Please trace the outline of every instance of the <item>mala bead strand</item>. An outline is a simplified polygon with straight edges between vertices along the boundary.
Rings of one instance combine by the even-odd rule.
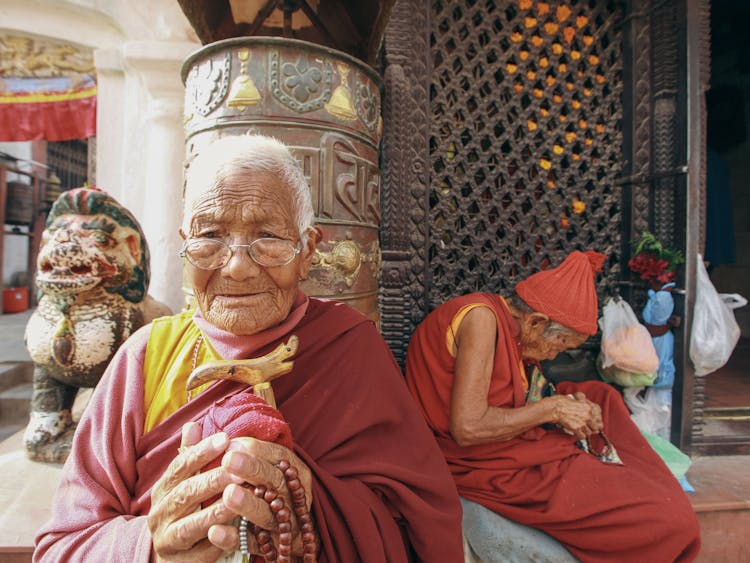
[[[288,508],[276,490],[271,487],[257,486],[253,489],[255,496],[267,502],[276,522],[279,533],[278,548],[274,546],[270,533],[254,524],[252,529],[260,551],[267,563],[292,563],[292,535],[291,514],[293,510],[297,518],[303,544],[303,562],[308,563],[317,563],[318,544],[311,515],[307,508],[305,489],[298,477],[298,471],[286,460],[281,460],[278,465],[283,474],[292,498],[292,509]],[[243,550],[242,537],[242,523],[245,522],[245,539],[243,557],[247,551],[247,521],[243,518],[240,524],[240,532],[241,550]]]
[[[250,563],[250,556],[248,542],[248,521],[245,517],[241,517],[239,525],[240,551],[242,555],[242,563]]]

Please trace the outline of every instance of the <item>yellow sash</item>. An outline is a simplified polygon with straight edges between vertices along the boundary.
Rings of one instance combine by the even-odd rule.
[[[186,381],[194,366],[207,362],[221,359],[204,337],[199,344],[200,329],[191,321],[195,310],[189,310],[174,316],[159,318],[153,321],[143,366],[145,423],[144,432],[149,431],[187,403]],[[193,396],[198,394],[212,383],[208,383],[194,391]]]

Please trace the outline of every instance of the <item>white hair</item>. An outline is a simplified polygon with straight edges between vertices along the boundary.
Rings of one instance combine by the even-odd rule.
[[[188,168],[186,177],[182,231],[188,234],[192,217],[193,207],[198,198],[207,191],[214,190],[227,178],[234,175],[267,172],[278,174],[291,189],[299,235],[303,244],[307,238],[307,231],[313,224],[315,219],[310,188],[298,163],[285,144],[274,138],[262,135],[235,135],[218,138],[212,141],[199,152]]]

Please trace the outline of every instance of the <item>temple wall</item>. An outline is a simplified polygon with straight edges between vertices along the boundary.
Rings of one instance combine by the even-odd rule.
[[[183,90],[179,74],[183,59],[200,45],[178,4],[172,0],[110,0],[90,1],[38,0],[4,0],[0,6],[0,29],[18,34],[64,41],[93,51],[98,87],[96,172],[95,183],[129,208],[142,224],[151,250],[151,294],[175,310],[182,308],[181,265],[177,253],[180,243],[177,231],[180,222],[184,149],[184,136],[182,124]]]

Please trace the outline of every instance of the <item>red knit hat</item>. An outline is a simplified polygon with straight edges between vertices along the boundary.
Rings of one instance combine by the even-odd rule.
[[[572,251],[558,267],[536,273],[517,283],[515,290],[521,299],[534,310],[545,314],[552,320],[578,332],[593,335],[597,333],[598,301],[594,281],[595,273],[600,271],[606,255],[592,251]]]

